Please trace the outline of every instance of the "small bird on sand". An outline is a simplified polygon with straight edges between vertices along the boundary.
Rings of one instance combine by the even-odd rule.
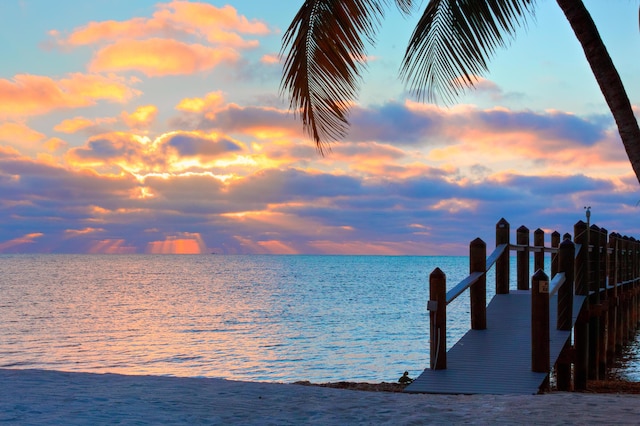
[[[409,371],[405,371],[403,375],[399,378],[398,382],[402,384],[409,384],[413,382],[413,379],[409,377],[408,372]]]

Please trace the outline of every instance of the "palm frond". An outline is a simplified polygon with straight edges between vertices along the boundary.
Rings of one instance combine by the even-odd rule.
[[[526,18],[533,15],[534,0],[430,0],[411,37],[401,67],[401,76],[408,84],[409,88],[419,99],[435,102],[441,99],[448,104],[463,91],[465,87],[472,87],[478,76],[487,71],[487,62],[497,47],[503,47],[506,43],[505,37],[513,38],[518,27],[526,24]]]
[[[356,97],[361,77],[361,71],[366,65],[366,53],[363,38],[372,43],[383,14],[384,0],[306,0],[284,35],[281,56],[285,57],[283,77],[281,83],[281,91],[288,92],[290,99],[290,106],[302,119],[304,129],[315,142],[321,154],[326,143],[337,140],[345,135],[348,127],[347,115],[350,106]],[[407,8],[411,6],[411,0],[397,0],[398,5]]]

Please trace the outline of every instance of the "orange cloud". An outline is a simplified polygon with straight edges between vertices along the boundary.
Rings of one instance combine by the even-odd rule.
[[[52,152],[55,151],[60,150],[67,147],[68,143],[60,138],[54,137],[49,139],[44,143],[45,148]]]
[[[129,71],[133,70],[141,72],[150,77],[190,74],[211,69],[222,62],[234,62],[239,58],[239,54],[233,50],[224,48],[216,49],[197,44],[189,44],[169,39],[154,38],[146,40],[131,40],[119,41],[98,51],[89,65],[89,69],[93,72],[116,71]]]
[[[117,119],[110,117],[106,118],[102,118],[90,119],[82,117],[75,117],[71,119],[66,119],[54,127],[54,130],[58,132],[70,134],[75,133],[81,130],[102,124],[108,124],[115,123]]]
[[[174,1],[165,5],[166,9],[154,15],[160,17],[171,13],[173,22],[184,23],[188,23],[206,32],[211,31],[215,28],[222,29],[231,30],[243,33],[259,35],[265,35],[271,32],[265,23],[255,20],[249,21],[246,17],[238,15],[236,9],[229,5],[219,8],[206,3],[200,3],[185,1]],[[173,12],[169,11],[173,8]]]
[[[61,45],[81,46],[122,40],[141,39],[153,37],[161,37],[174,40],[182,38],[191,37],[206,39],[209,43],[237,48],[252,48],[258,45],[257,40],[244,40],[240,34],[264,35],[270,33],[268,26],[263,22],[255,20],[249,20],[245,17],[238,14],[234,8],[228,5],[220,8],[206,3],[198,3],[186,1],[174,1],[170,3],[158,4],[158,9],[151,18],[135,18],[125,21],[112,21],[92,22],[83,27],[78,28],[65,39],[61,35],[58,31],[51,31],[50,35]]]
[[[67,78],[56,80],[49,77],[24,74],[14,76],[13,80],[0,79],[0,119],[44,114],[54,110],[83,107],[95,105],[97,101],[104,100],[115,102],[125,102],[141,93],[129,87],[123,79],[114,76],[90,75],[74,73]]]
[[[192,112],[215,111],[224,104],[224,98],[221,91],[207,93],[204,98],[183,98],[176,107],[177,110],[188,112]]]
[[[45,139],[45,135],[30,128],[23,123],[7,122],[0,124],[0,142],[8,143],[18,148],[36,149],[40,147],[40,142]]]
[[[137,129],[146,128],[150,126],[154,121],[156,117],[158,112],[158,108],[153,105],[146,105],[138,108],[132,113],[123,112],[121,116],[126,125],[132,128]]]

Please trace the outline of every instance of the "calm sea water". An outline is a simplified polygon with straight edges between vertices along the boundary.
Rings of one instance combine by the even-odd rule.
[[[0,368],[31,368],[104,373],[143,374],[224,378],[242,380],[290,382],[300,380],[319,382],[347,380],[362,381],[396,381],[405,369],[415,376],[429,365],[428,320],[428,276],[436,266],[445,271],[450,288],[468,273],[467,257],[310,256],[183,256],[1,255],[0,262]],[[449,348],[469,327],[468,296],[464,295],[449,308]],[[493,277],[488,277],[488,288],[492,287]]]

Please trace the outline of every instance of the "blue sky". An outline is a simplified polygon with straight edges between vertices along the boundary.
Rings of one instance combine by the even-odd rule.
[[[350,114],[351,132],[323,158],[301,131],[279,90],[281,67],[278,57],[282,34],[301,5],[301,1],[91,1],[22,0],[0,2],[4,24],[0,32],[0,165],[0,252],[117,253],[197,253],[466,254],[469,241],[479,236],[491,246],[496,222],[504,216],[515,230],[519,225],[564,233],[584,217],[584,205],[592,206],[592,221],[608,229],[637,237],[640,193],[609,112],[570,27],[554,1],[538,1],[536,15],[506,49],[497,51],[479,85],[450,106],[417,103],[397,77],[403,50],[420,13],[407,19],[391,6],[370,55],[358,100]],[[640,36],[636,2],[584,1],[599,28],[636,111],[640,104]]]

